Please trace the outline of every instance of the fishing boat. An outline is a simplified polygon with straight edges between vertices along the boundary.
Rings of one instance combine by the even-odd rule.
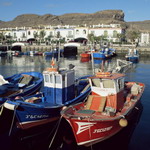
[[[4,103],[7,99],[15,98],[17,96],[28,96],[34,94],[40,90],[42,88],[43,84],[43,75],[41,73],[37,72],[22,72],[24,73],[15,74],[9,77],[4,78],[1,74],[0,77],[0,104]]]
[[[107,48],[102,48],[102,50],[93,52],[91,54],[94,60],[95,59],[106,59],[111,58],[114,54],[114,52],[110,49],[106,47]]]
[[[140,99],[143,93],[145,84],[137,82],[124,82],[125,75],[120,73],[115,73],[105,72],[101,72],[97,72],[94,77],[89,77],[89,81],[91,89],[91,94],[87,96],[83,102],[73,105],[63,109],[61,113],[63,117],[67,120],[71,127],[77,143],[77,145],[90,146],[97,143],[105,140],[111,137],[116,134],[124,128],[128,126],[128,122],[133,117],[133,111],[135,111],[136,107],[140,101]]]
[[[125,58],[129,61],[133,62],[137,62],[139,59],[139,54],[137,49],[132,50],[134,49],[129,49],[128,54],[125,55]]]
[[[52,61],[51,67],[47,68],[43,71],[44,83],[43,93],[38,93],[29,97],[17,97],[12,101],[9,100],[4,103],[3,108],[11,110],[15,112],[15,116],[17,119],[16,123],[17,127],[18,128],[23,130],[28,129],[49,123],[52,123],[56,121],[60,118],[60,112],[63,107],[64,106],[68,106],[68,105],[83,101],[90,91],[89,82],[88,84],[87,76],[76,79],[75,78],[75,70],[73,69],[73,65],[69,65],[69,68],[60,68],[54,67],[54,63]]]
[[[80,54],[81,58],[90,58],[91,56],[91,51],[86,51]]]

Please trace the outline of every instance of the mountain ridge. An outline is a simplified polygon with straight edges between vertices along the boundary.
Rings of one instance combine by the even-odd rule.
[[[101,10],[103,11],[98,11],[94,13],[68,13],[60,15],[44,14],[45,15],[31,14],[23,14],[19,15],[12,20],[10,21],[4,21],[0,20],[0,28],[17,27],[30,27],[42,25],[53,25],[51,26],[58,25],[82,25],[86,24],[88,27],[88,25],[105,24],[115,24],[113,23],[119,24],[123,24],[126,26],[128,26],[128,29],[138,30],[142,31],[146,31],[150,32],[150,20],[140,21],[126,22],[124,19],[125,14],[124,13],[122,10]]]

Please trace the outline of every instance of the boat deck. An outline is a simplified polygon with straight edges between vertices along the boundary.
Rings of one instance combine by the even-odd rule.
[[[70,107],[70,108],[64,113],[68,115],[68,117],[75,118],[80,118],[85,119],[89,118],[91,121],[91,119],[96,120],[110,120],[116,118],[121,118],[119,117],[124,116],[133,108],[134,108],[138,100],[140,100],[140,99],[142,92],[142,88],[141,90],[138,94],[135,93],[131,94],[131,89],[134,83],[135,82],[130,82],[130,84],[128,83],[126,83],[125,88],[123,93],[124,95],[124,103],[121,109],[119,110],[114,109],[110,107],[108,107],[106,101],[110,100],[106,97],[95,96],[97,97],[91,102],[90,97],[90,95],[87,100],[87,101]],[[144,87],[140,83],[139,88],[140,88]],[[136,92],[135,90],[134,92]]]

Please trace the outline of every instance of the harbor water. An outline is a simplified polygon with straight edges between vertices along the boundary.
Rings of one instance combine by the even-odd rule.
[[[140,57],[139,62],[134,63],[131,67],[126,73],[126,81],[134,81],[141,82],[145,84],[145,90],[140,103],[135,113],[134,112],[133,120],[130,121],[129,125],[125,128],[118,134],[103,142],[94,145],[89,147],[80,147],[75,144],[67,144],[63,142],[63,134],[66,134],[69,138],[72,137],[72,134],[69,126],[67,126],[67,123],[61,124],[60,129],[58,129],[57,135],[53,138],[49,138],[50,132],[52,132],[48,130],[44,130],[46,134],[43,134],[43,138],[42,136],[38,136],[32,140],[28,141],[15,136],[11,138],[7,136],[7,132],[2,134],[0,133],[0,150],[49,150],[47,149],[66,150],[81,149],[88,150],[108,150],[112,149],[119,150],[149,150],[150,148],[150,104],[149,100],[150,94],[150,57]],[[0,74],[6,77],[10,76],[14,74],[23,72],[34,71],[42,72],[45,68],[50,67],[51,57],[38,56],[20,56],[18,57],[0,57]],[[73,64],[75,67],[75,76],[78,77],[86,75],[90,75],[93,74],[93,65],[91,61],[86,59],[82,60],[79,55],[76,57],[72,57],[68,58],[60,57],[59,63],[61,68],[66,68],[69,64]],[[125,60],[125,57],[121,56],[121,57],[117,56],[105,62],[106,67],[109,67],[116,62],[117,59]],[[102,62],[98,60],[94,66],[94,67],[99,68]],[[0,127],[3,122],[0,118]],[[43,128],[48,129],[48,126]],[[43,142],[44,137],[45,141]]]

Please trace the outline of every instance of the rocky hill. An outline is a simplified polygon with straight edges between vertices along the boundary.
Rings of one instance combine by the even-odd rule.
[[[64,14],[59,16],[48,14],[42,16],[34,14],[24,14],[16,17],[14,20],[6,22],[0,21],[0,28],[5,27],[16,27],[29,26],[48,25],[80,25],[85,24],[90,25],[102,23],[106,24],[115,23],[120,23],[124,22],[124,12],[121,10],[103,10],[105,11],[100,11],[95,13],[89,14],[80,13],[76,13]]]
[[[6,22],[0,20],[0,28],[11,27],[21,27],[25,26],[26,27],[30,27],[42,25],[81,25],[88,24],[86,25],[100,24],[104,24],[117,23],[121,24],[125,27],[127,26],[129,30],[138,30],[146,32],[150,32],[150,20],[138,22],[125,22],[124,19],[124,12],[121,10],[102,10],[104,11],[100,11],[93,13],[89,14],[81,13],[73,13],[65,14],[58,16],[50,14],[41,15],[31,14],[25,14],[17,16],[14,20]]]
[[[147,21],[142,21],[132,22],[128,22],[126,23],[130,30],[138,30],[144,32],[150,32],[150,20],[145,20]]]

